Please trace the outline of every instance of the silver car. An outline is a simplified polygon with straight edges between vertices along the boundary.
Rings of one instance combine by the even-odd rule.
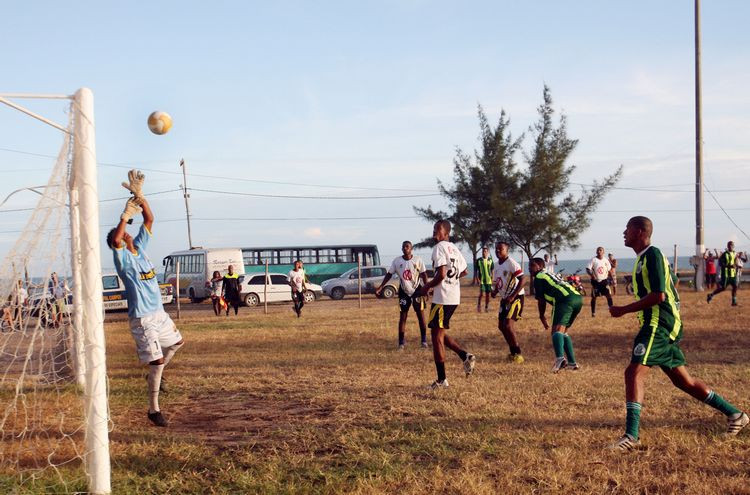
[[[264,274],[247,274],[240,276],[240,296],[243,303],[248,306],[253,306],[264,303],[264,289],[268,296],[268,302],[287,302],[292,301],[291,288],[289,284],[289,279],[287,275],[276,273],[270,273],[267,280]],[[306,290],[304,295],[305,303],[312,303],[323,294],[320,286],[310,283],[306,283]],[[267,281],[267,288],[265,283]]]
[[[358,294],[358,272],[356,267],[345,272],[340,276],[336,278],[323,281],[321,284],[322,292],[335,300],[340,300],[347,294]],[[384,266],[361,267],[361,275],[362,293],[374,293],[376,288],[379,286],[387,272],[388,268]],[[384,298],[391,298],[397,294],[399,285],[399,281],[398,276],[394,274],[382,291],[381,296]]]

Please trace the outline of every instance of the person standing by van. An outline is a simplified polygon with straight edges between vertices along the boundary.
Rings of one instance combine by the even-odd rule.
[[[222,302],[222,296],[223,278],[219,271],[214,271],[211,279],[206,283],[210,291],[210,296],[212,301],[212,305],[215,315],[219,316],[223,307]]]
[[[240,298],[239,275],[235,273],[233,265],[229,265],[228,268],[227,273],[222,280],[222,295],[227,303],[226,312],[227,317],[229,314],[229,306],[231,305],[234,309],[234,314],[237,315],[240,302]]]

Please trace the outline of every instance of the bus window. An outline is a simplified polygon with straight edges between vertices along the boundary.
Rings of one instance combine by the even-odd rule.
[[[319,263],[336,263],[336,249],[319,249],[318,252]]]
[[[256,265],[260,264],[259,260],[258,251],[252,250],[243,250],[243,263],[246,265]]]
[[[341,249],[337,249],[337,263],[345,263],[356,262],[353,256],[352,248],[343,248]]]
[[[257,264],[265,264],[266,260],[268,263],[272,265],[276,263],[275,259],[274,258],[275,251],[269,250],[263,250],[265,251],[260,251],[258,252],[259,258],[259,263]]]
[[[306,264],[310,264],[317,263],[317,250],[311,249],[306,249],[304,250],[299,250],[299,258],[302,262]]]
[[[363,266],[373,266],[373,259],[372,252],[360,252],[356,254],[358,254]]]
[[[295,251],[291,250],[280,250],[278,256],[278,264],[289,264],[293,263],[296,259]]]

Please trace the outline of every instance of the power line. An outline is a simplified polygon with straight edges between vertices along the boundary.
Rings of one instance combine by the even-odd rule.
[[[711,190],[706,186],[704,181],[703,185],[704,189],[710,194],[714,201],[719,207],[733,225],[750,241],[750,237],[732,218],[719,202]]]
[[[418,194],[404,195],[378,196],[314,196],[292,195],[280,195],[251,193],[213,190],[196,188],[187,188],[193,191],[221,194],[271,198],[294,199],[329,200],[358,200],[381,199],[391,199],[439,196],[439,193]]]

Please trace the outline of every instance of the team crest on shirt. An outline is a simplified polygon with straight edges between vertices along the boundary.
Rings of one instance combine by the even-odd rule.
[[[633,351],[633,355],[638,356],[642,356],[645,354],[646,350],[645,346],[643,344],[639,343],[635,347]]]
[[[407,269],[405,271],[404,269],[403,276],[402,274],[404,280],[412,280],[412,275],[411,270]]]

